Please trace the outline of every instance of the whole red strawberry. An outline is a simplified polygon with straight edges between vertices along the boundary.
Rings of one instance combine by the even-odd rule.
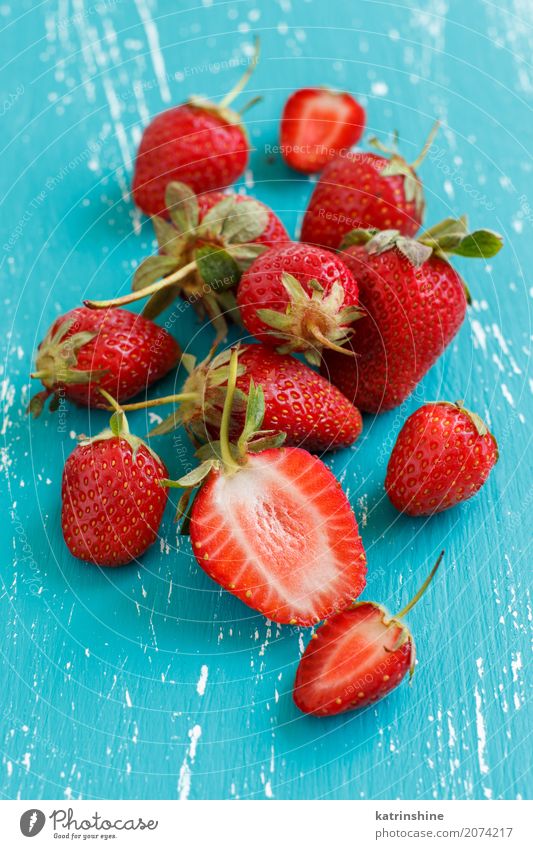
[[[280,146],[283,157],[287,164],[297,170],[306,173],[315,173],[339,154],[345,155],[360,138],[364,129],[366,116],[363,107],[348,93],[322,87],[300,89],[291,94],[284,107],[281,120],[280,133]]]
[[[300,448],[280,448],[281,436],[264,430],[262,420],[264,400],[261,388],[250,385],[244,428],[236,443],[229,443],[229,430],[237,373],[238,350],[234,350],[230,359],[227,391],[218,442],[206,445],[197,452],[201,465],[174,484],[187,490],[179,505],[179,512],[187,511],[190,491],[201,484],[188,514],[192,548],[199,564],[213,579],[248,605],[276,622],[309,625],[347,606],[362,590],[365,584],[366,558],[353,511],[338,482],[328,468],[317,458]]]
[[[236,441],[244,426],[250,383],[263,389],[264,411],[263,428],[268,431],[282,431],[285,435],[285,446],[305,446],[309,451],[320,452],[335,449],[353,444],[362,432],[362,419],[359,412],[340,391],[307,365],[289,355],[281,355],[262,344],[239,345],[239,367],[230,426],[230,438]],[[227,350],[213,359],[209,357],[198,365],[190,355],[184,355],[182,363],[190,372],[180,394],[125,406],[125,409],[141,409],[174,402],[180,406],[152,431],[151,435],[165,434],[182,424],[199,441],[219,438],[221,417],[227,390],[228,365],[232,350]]]
[[[301,240],[337,250],[346,233],[356,228],[376,228],[382,230],[396,229],[404,236],[414,236],[422,224],[425,205],[422,185],[415,171],[429,149],[438,125],[436,125],[416,162],[410,165],[394,151],[390,157],[367,152],[350,153],[328,164],[314,190],[302,224]]]
[[[422,596],[433,577],[442,559],[442,552],[430,574],[417,594],[401,612],[393,616],[382,606],[373,602],[362,601],[327,620],[316,630],[299,663],[294,686],[294,701],[302,712],[319,716],[334,715],[374,704],[398,686],[408,672],[413,676],[415,667],[415,648],[412,636],[403,618]]]
[[[84,439],[67,459],[63,473],[61,527],[66,544],[74,557],[102,566],[116,567],[131,562],[141,556],[156,539],[168,496],[168,490],[159,483],[168,476],[165,465],[144,442],[131,434],[124,415],[120,412],[113,415],[109,428],[92,439]]]
[[[361,306],[365,314],[354,326],[349,346],[357,356],[349,360],[330,352],[324,357],[322,373],[343,391],[354,404],[364,411],[381,412],[397,407],[411,392],[453,339],[464,319],[469,295],[462,280],[446,259],[449,254],[476,257],[491,257],[502,247],[501,237],[489,231],[478,231],[467,235],[466,219],[453,220],[449,219],[420,236],[418,241],[406,239],[394,231],[352,231],[343,244],[342,257],[359,284]]]
[[[47,398],[52,395],[51,409],[57,406],[60,395],[82,406],[105,407],[106,403],[99,390],[105,389],[120,401],[130,398],[163,376],[178,363],[181,353],[179,346],[167,331],[145,318],[125,310],[109,310],[98,312],[79,306],[56,320],[39,346],[36,358],[36,370],[31,377],[41,380],[46,389],[33,397],[29,409],[35,416],[39,415]]]
[[[224,314],[237,315],[233,291],[242,273],[254,259],[273,245],[287,242],[289,237],[282,223],[270,208],[253,198],[233,193],[213,192],[197,196],[190,187],[182,183],[172,182],[167,186],[165,195],[167,211],[171,221],[155,215],[152,219],[159,246],[159,255],[146,258],[137,268],[133,282],[133,293],[110,301],[85,301],[91,308],[104,308],[124,305],[150,296],[142,314],[153,319],[167,308],[180,295],[190,302],[202,318],[207,315],[222,339],[227,331]]]
[[[358,287],[351,273],[339,257],[324,249],[299,243],[290,243],[270,250],[258,257],[242,276],[237,293],[237,301],[243,324],[250,333],[266,345],[277,347],[280,353],[303,352],[310,363],[319,364],[323,347],[346,352],[339,348],[350,336],[352,323],[361,315],[356,306],[358,302]]]
[[[385,484],[386,491],[393,505],[400,511],[413,516],[430,515],[447,509],[470,498],[483,486],[498,458],[498,450],[496,440],[479,416],[466,410],[461,403],[436,402],[424,405],[416,411],[407,419],[400,432],[390,457]]]
[[[246,167],[250,145],[241,114],[230,108],[231,103],[244,86],[254,69],[258,56],[258,42],[251,64],[239,82],[219,105],[201,98],[192,97],[185,103],[157,115],[144,130],[136,159],[132,190],[135,203],[148,215],[165,215],[165,190],[170,181],[179,181],[187,184],[197,193],[225,188],[237,180]]]

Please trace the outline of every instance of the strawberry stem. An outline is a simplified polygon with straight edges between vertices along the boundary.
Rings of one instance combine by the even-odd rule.
[[[444,551],[441,552],[436,562],[428,576],[416,594],[400,612],[394,616],[394,619],[399,619],[404,617],[417,603],[426,591],[439,567],[444,555]]]
[[[165,396],[141,402],[122,405],[122,410],[127,411],[132,411],[150,408],[169,403],[180,403],[184,401],[190,401],[198,400],[200,397],[199,393],[193,392],[188,393],[183,393]]]
[[[229,432],[231,415],[238,373],[238,348],[232,350],[229,366],[229,369],[226,392],[222,414],[220,428],[220,449],[221,455],[224,465],[228,471],[235,471],[240,468],[233,456],[230,447]]]
[[[99,301],[85,300],[84,305],[89,308],[94,309],[100,309],[120,307],[143,299],[173,285],[174,284],[185,277],[197,268],[196,261],[192,261],[163,279],[152,284],[142,289],[118,298],[106,301]]]
[[[427,155],[429,151],[441,124],[440,120],[436,120],[431,129],[429,133],[425,143],[421,151],[418,156],[411,164],[411,168],[414,170],[419,167]]]
[[[220,103],[220,108],[225,108],[229,106],[242,90],[243,90],[254,71],[258,61],[260,50],[260,42],[258,37],[256,36],[254,43],[254,52],[250,64],[238,82],[222,100]]]
[[[110,421],[110,427],[115,436],[120,436],[124,434],[129,434],[129,428],[126,416],[122,408],[115,398],[102,388],[98,387],[98,390],[102,396],[106,399],[114,411]]]
[[[355,352],[351,350],[342,347],[332,342],[325,336],[315,324],[311,324],[307,323],[307,329],[312,336],[319,342],[321,347],[324,347],[342,354],[349,356],[355,356]]]

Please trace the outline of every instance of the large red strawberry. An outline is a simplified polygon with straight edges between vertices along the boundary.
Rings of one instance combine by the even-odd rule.
[[[242,119],[242,114],[231,109],[230,105],[249,79],[258,58],[258,43],[252,62],[241,79],[231,92],[218,105],[202,98],[192,97],[185,103],[157,115],[144,130],[136,159],[132,190],[135,203],[148,215],[165,215],[165,190],[170,181],[180,181],[190,185],[196,193],[226,188],[237,180],[246,167],[250,145]]]
[[[167,489],[159,483],[168,477],[166,467],[153,451],[141,440],[130,433],[124,414],[119,411],[112,416],[109,428],[92,438],[82,440],[66,461],[63,473],[61,527],[66,544],[74,557],[102,566],[116,567],[138,559],[156,539],[168,496]]]
[[[193,551],[200,565],[212,578],[251,607],[276,622],[309,625],[347,606],[362,590],[365,584],[366,558],[353,511],[337,480],[320,460],[301,448],[278,448],[279,438],[262,429],[263,394],[261,388],[250,385],[244,430],[235,444],[229,443],[229,426],[237,373],[238,352],[234,349],[230,360],[227,392],[220,431],[220,441],[203,447],[198,453],[202,465],[176,483],[181,487],[192,488],[203,482],[190,511],[190,534]],[[180,504],[180,511],[186,510],[187,494]]]
[[[87,305],[96,308],[125,305],[150,296],[142,314],[153,319],[180,296],[190,301],[202,317],[207,314],[222,338],[227,330],[223,313],[236,314],[235,299],[232,291],[240,278],[242,271],[249,267],[253,260],[271,246],[288,241],[289,237],[282,223],[270,208],[253,198],[233,193],[213,192],[198,196],[185,184],[172,182],[166,188],[166,203],[170,221],[156,215],[152,219],[159,246],[159,255],[146,258],[138,267],[133,282],[133,293],[110,301],[86,301]]]
[[[479,416],[465,409],[461,403],[438,402],[424,405],[408,417],[399,434],[388,464],[385,488],[392,503],[399,510],[413,516],[430,515],[447,509],[471,497],[483,486],[498,458],[498,449],[496,440]]]
[[[243,428],[250,381],[263,389],[265,412],[262,426],[267,430],[282,431],[285,435],[285,446],[303,446],[312,452],[320,452],[351,445],[361,435],[362,419],[359,412],[340,391],[307,365],[291,356],[278,354],[268,347],[259,343],[239,346],[239,367],[230,428],[230,438],[236,441]],[[214,358],[209,357],[199,364],[189,355],[184,355],[182,361],[190,373],[180,394],[125,406],[126,410],[153,407],[163,403],[176,403],[180,406],[150,433],[157,435],[166,433],[183,424],[198,441],[219,437],[220,423],[226,392],[230,349]]]
[[[417,160],[411,165],[395,152],[389,157],[367,152],[353,152],[328,164],[315,188],[303,220],[301,235],[302,241],[316,244],[333,249],[338,248],[345,234],[356,228],[396,229],[404,236],[414,236],[422,224],[425,204],[422,185],[416,173],[416,169],[428,151],[437,128],[437,124]]]
[[[42,381],[45,389],[33,397],[28,410],[38,416],[47,398],[52,394],[51,408],[57,407],[60,395],[84,407],[105,407],[106,403],[99,390],[103,388],[120,401],[131,398],[170,371],[179,361],[181,353],[179,346],[168,332],[142,316],[121,309],[96,312],[85,307],[79,307],[56,319],[38,349],[36,357],[36,370],[31,376]]]
[[[319,171],[329,162],[340,154],[345,156],[351,147],[359,140],[364,130],[366,116],[363,107],[348,93],[322,87],[299,89],[291,94],[284,107],[281,120],[280,133],[280,146],[283,157],[288,165],[307,174]]]
[[[366,313],[355,325],[349,346],[357,356],[350,360],[330,352],[324,357],[322,373],[343,391],[351,401],[364,411],[379,412],[394,408],[407,397],[453,339],[464,319],[468,298],[467,290],[461,278],[448,262],[449,254],[474,257],[491,257],[502,247],[502,237],[486,230],[467,234],[466,219],[453,220],[448,219],[420,236],[418,241],[406,239],[396,231],[355,231],[347,236],[343,246],[342,257],[359,284],[361,305]]]
[[[302,712],[319,716],[332,715],[368,706],[383,698],[400,683],[409,670],[411,678],[415,668],[415,648],[413,638],[403,618],[422,596],[433,577],[442,559],[442,552],[430,574],[417,594],[401,612],[393,616],[381,605],[365,601],[359,602],[323,623],[314,634],[300,661],[294,685],[294,701]]]
[[[339,348],[350,336],[352,323],[361,315],[356,306],[358,302],[358,287],[351,273],[341,259],[329,251],[314,246],[297,243],[290,243],[269,250],[257,258],[242,276],[237,293],[237,302],[243,323],[247,330],[263,343],[278,348],[280,353],[303,352],[310,363],[319,364],[323,347],[343,351]]]

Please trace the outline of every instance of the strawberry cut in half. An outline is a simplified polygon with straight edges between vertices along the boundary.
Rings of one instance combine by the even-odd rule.
[[[177,510],[181,515],[187,510],[192,548],[198,562],[210,577],[255,610],[281,624],[311,625],[349,605],[365,587],[366,557],[354,513],[336,478],[319,459],[300,448],[280,448],[284,436],[261,430],[264,410],[264,397],[261,388],[250,383],[244,429],[236,444],[229,443],[229,424],[237,375],[238,351],[234,350],[230,359],[228,386],[220,431],[220,441],[203,447],[196,453],[202,464],[179,481],[166,483],[186,489]],[[191,490],[202,483],[189,511],[188,504]]]
[[[365,124],[365,110],[349,93],[323,88],[303,88],[292,93],[285,105],[282,116],[280,130],[280,146],[284,160],[291,167],[304,173],[314,173],[318,171],[339,154],[346,153],[361,137]]]
[[[415,648],[413,638],[403,618],[421,598],[438,569],[443,556],[442,552],[426,580],[416,595],[401,612],[392,617],[382,605],[366,601],[358,602],[325,622],[316,630],[299,663],[294,686],[294,702],[302,712],[319,716],[333,715],[369,706],[381,699],[398,686],[408,672],[412,678],[415,667]]]

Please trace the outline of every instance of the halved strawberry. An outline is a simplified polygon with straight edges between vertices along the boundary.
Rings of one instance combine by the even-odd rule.
[[[287,164],[297,170],[306,173],[315,173],[341,153],[346,153],[360,138],[363,132],[365,123],[365,110],[349,93],[323,88],[305,88],[293,92],[285,104],[281,120],[280,133],[281,152]]]
[[[204,461],[200,467],[173,485],[191,489],[205,479],[190,510],[190,533],[193,550],[200,565],[212,578],[253,608],[278,623],[310,625],[347,606],[359,595],[365,585],[366,557],[353,511],[336,478],[319,459],[300,448],[278,448],[279,439],[260,430],[264,405],[263,390],[250,383],[245,427],[236,445],[230,445],[228,437],[231,408],[237,375],[238,350],[233,350],[230,362],[230,374],[220,433],[220,442],[201,448],[197,455]],[[186,509],[187,495],[179,507],[182,512]]]
[[[381,699],[399,684],[408,671],[413,675],[415,666],[415,649],[412,635],[402,619],[421,597],[429,585],[443,557],[443,551],[417,595],[393,618],[383,606],[367,601],[358,602],[325,622],[318,628],[300,660],[294,687],[294,700],[298,708],[304,712],[321,716],[332,715],[367,706]]]

